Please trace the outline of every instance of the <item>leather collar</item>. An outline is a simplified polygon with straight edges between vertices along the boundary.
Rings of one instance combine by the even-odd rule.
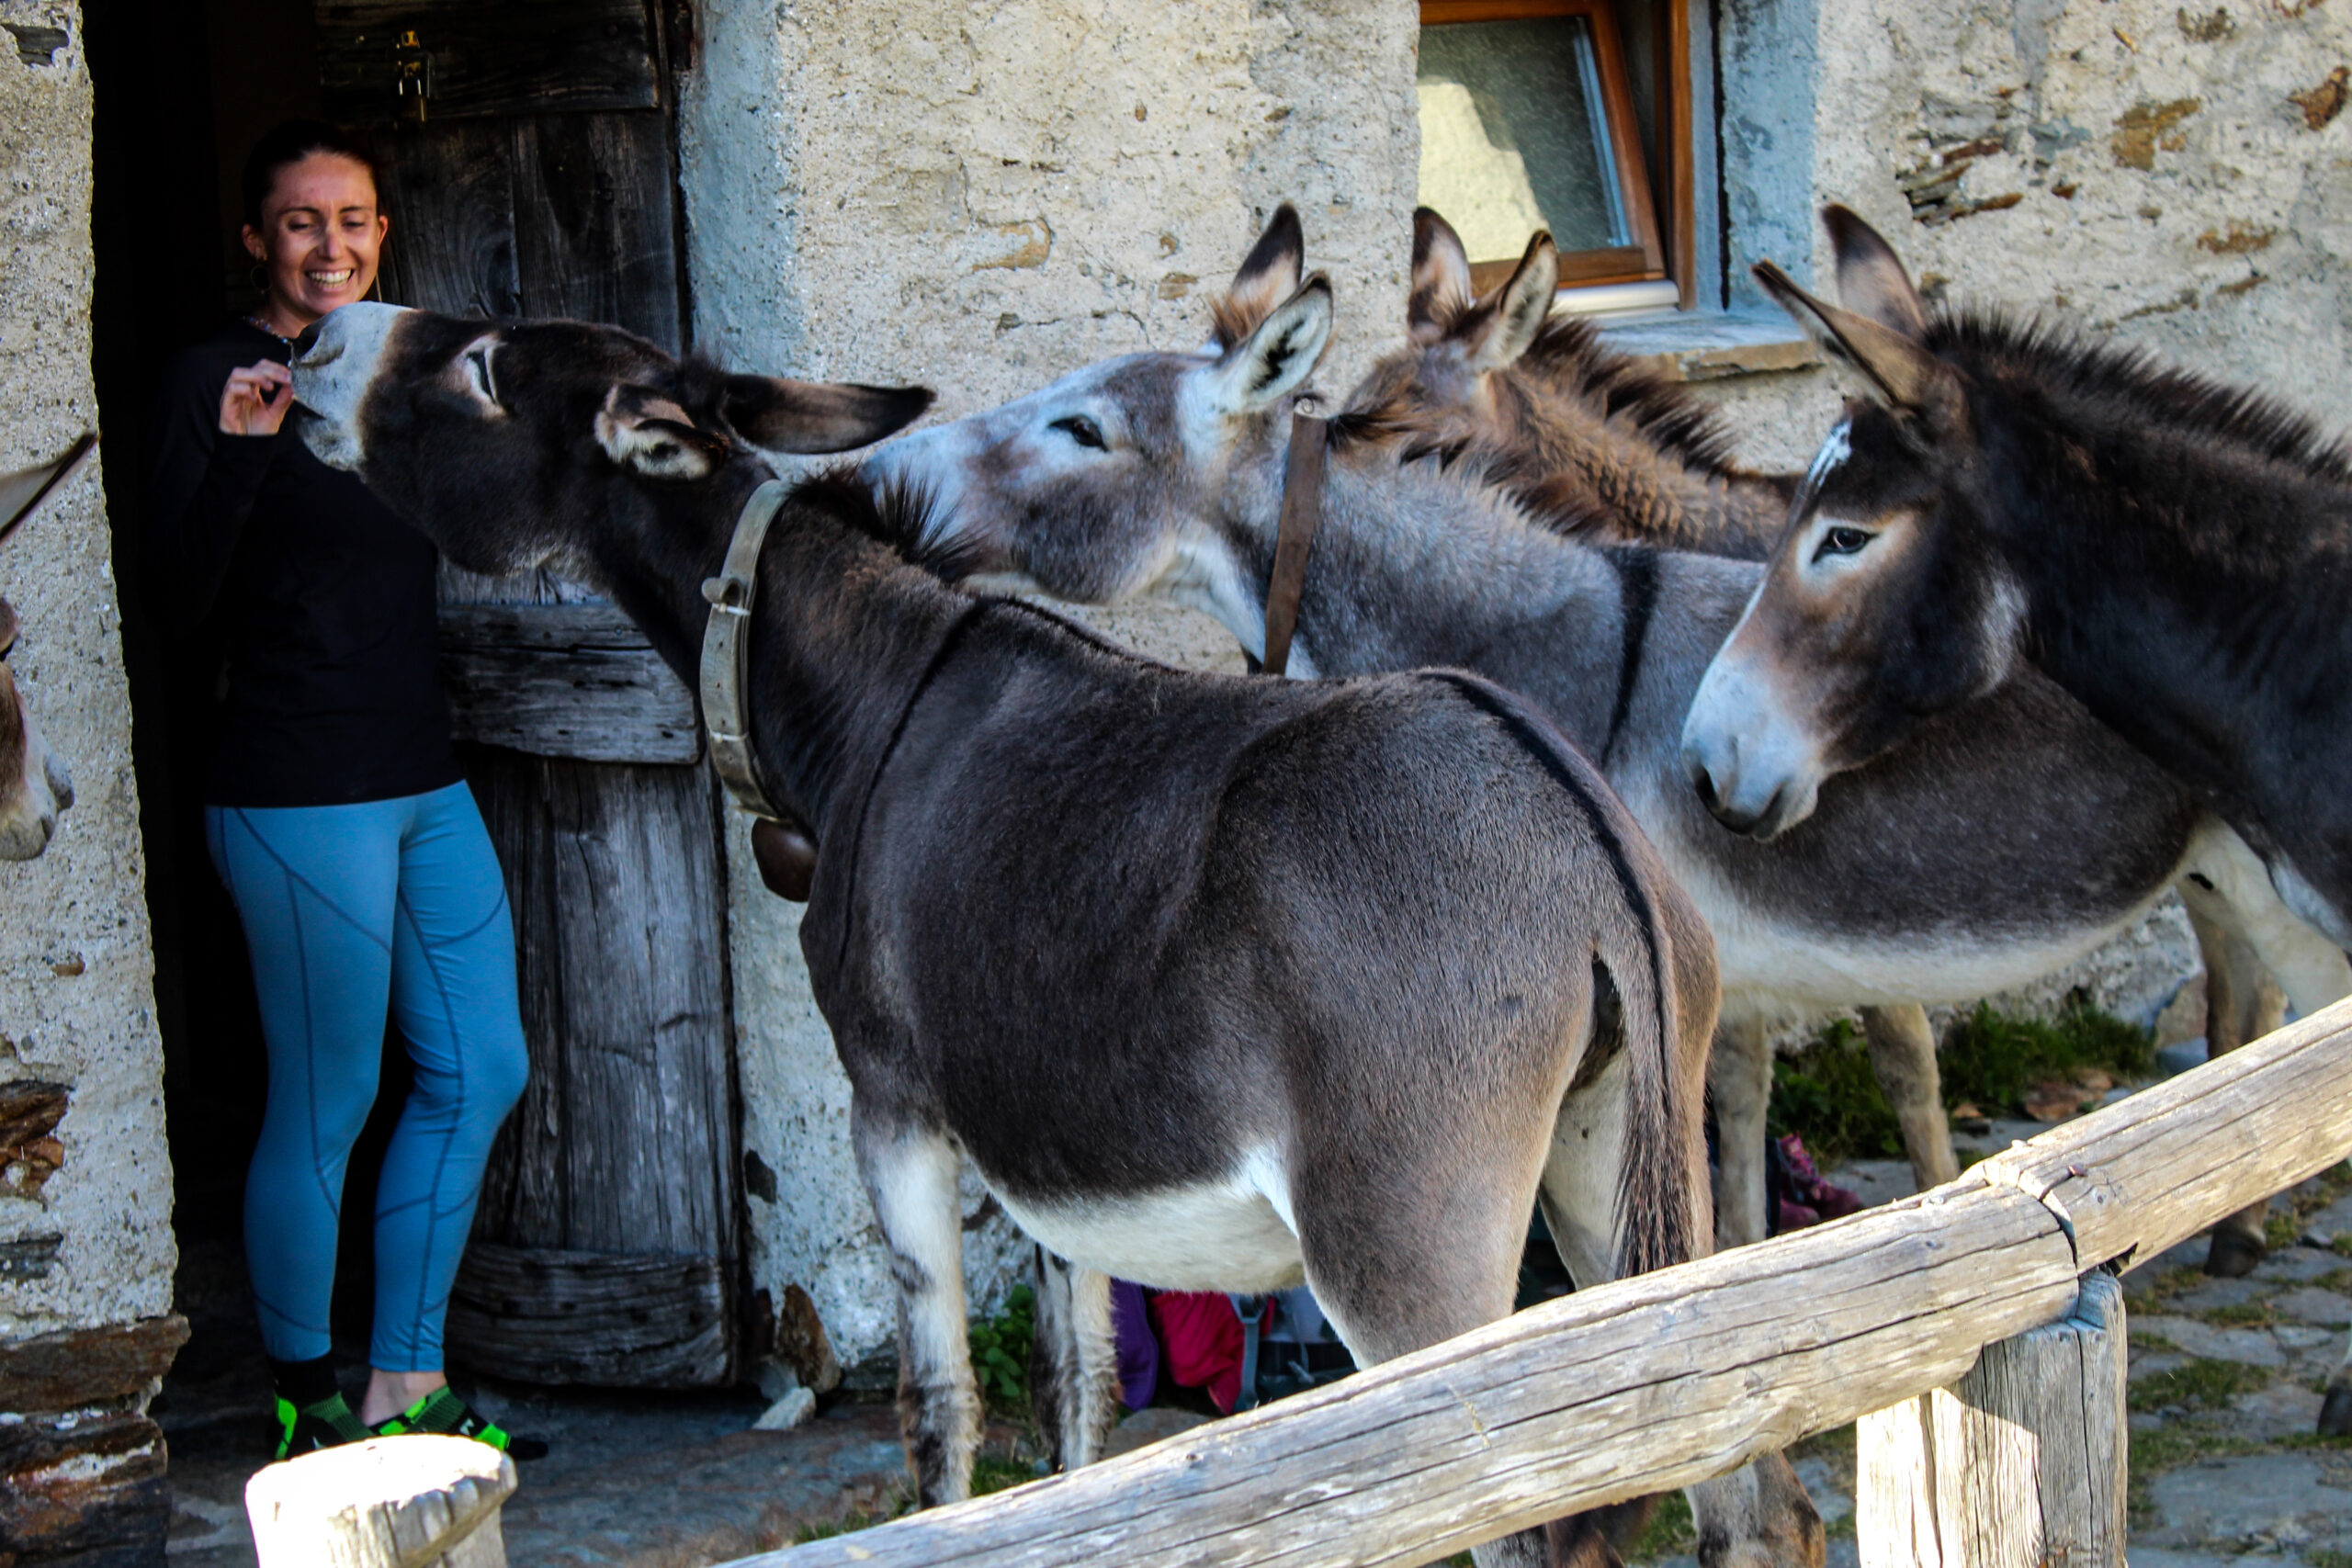
[[[1300,608],[1306,562],[1320,519],[1329,423],[1321,417],[1294,412],[1286,462],[1276,548],[1266,598],[1263,672],[1279,677],[1284,675]]]
[[[755,595],[758,561],[771,525],[791,487],[782,479],[769,479],[754,491],[741,511],[719,576],[706,580],[700,592],[710,604],[699,667],[700,709],[715,770],[735,803],[756,818],[792,823],[792,814],[776,806],[759,781],[744,703],[751,618]]]

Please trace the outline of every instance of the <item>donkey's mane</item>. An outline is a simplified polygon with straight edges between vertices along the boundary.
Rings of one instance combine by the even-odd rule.
[[[1926,346],[1982,383],[2025,380],[2067,400],[2108,406],[2137,422],[2156,423],[2167,431],[2224,442],[2332,486],[2352,485],[2352,441],[2331,434],[2318,422],[2263,392],[2165,364],[2145,348],[2094,343],[2064,325],[2041,319],[2015,319],[2000,311],[1979,308],[1939,313],[1930,322]]]
[[[1598,402],[1608,418],[1625,417],[1654,445],[1719,479],[1743,474],[1734,456],[1733,439],[1713,409],[1679,383],[1669,381],[1607,346],[1589,319],[1555,313],[1547,318],[1519,363],[1532,374],[1567,382],[1577,392]]]
[[[1545,477],[1527,457],[1482,442],[1462,427],[1433,428],[1430,421],[1413,412],[1399,390],[1370,405],[1344,410],[1329,417],[1328,448],[1335,457],[1356,448],[1385,452],[1400,468],[1426,461],[1468,486],[1490,488],[1515,498],[1533,525],[1564,536],[1595,544],[1626,543],[1617,514],[1575,480]]]
[[[878,485],[862,476],[854,464],[839,464],[816,472],[795,486],[791,500],[825,514],[894,552],[901,559],[952,583],[977,568],[978,550],[969,539],[943,538],[935,525],[938,520],[937,498],[929,487],[894,475]]]

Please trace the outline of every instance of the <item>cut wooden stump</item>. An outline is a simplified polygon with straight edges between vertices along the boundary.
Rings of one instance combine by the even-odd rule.
[[[260,1568],[506,1568],[499,1510],[517,1484],[514,1462],[503,1452],[470,1438],[417,1434],[374,1439],[306,1455],[262,1469],[246,1484],[246,1505]]]
[[[2126,1340],[2122,1292],[2114,1277],[2099,1271],[2086,1278],[2073,1313],[2061,1320],[1985,1347],[1973,1368],[1958,1382],[1863,1418],[1859,1425],[1858,1537],[1863,1568],[2123,1568],[2126,1506]]]

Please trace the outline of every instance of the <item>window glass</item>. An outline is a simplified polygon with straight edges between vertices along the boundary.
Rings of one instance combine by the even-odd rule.
[[[1616,182],[1590,27],[1581,16],[1453,24],[1422,29],[1418,76],[1421,136],[1419,200],[1447,217],[1474,261],[1517,258],[1533,230],[1548,227],[1563,251],[1594,250],[1634,243]]]

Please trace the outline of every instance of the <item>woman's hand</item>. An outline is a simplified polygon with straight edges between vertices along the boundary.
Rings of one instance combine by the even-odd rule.
[[[219,411],[219,427],[221,433],[236,435],[277,435],[286,414],[292,402],[290,368],[274,360],[265,359],[251,366],[232,370],[223,389]]]

